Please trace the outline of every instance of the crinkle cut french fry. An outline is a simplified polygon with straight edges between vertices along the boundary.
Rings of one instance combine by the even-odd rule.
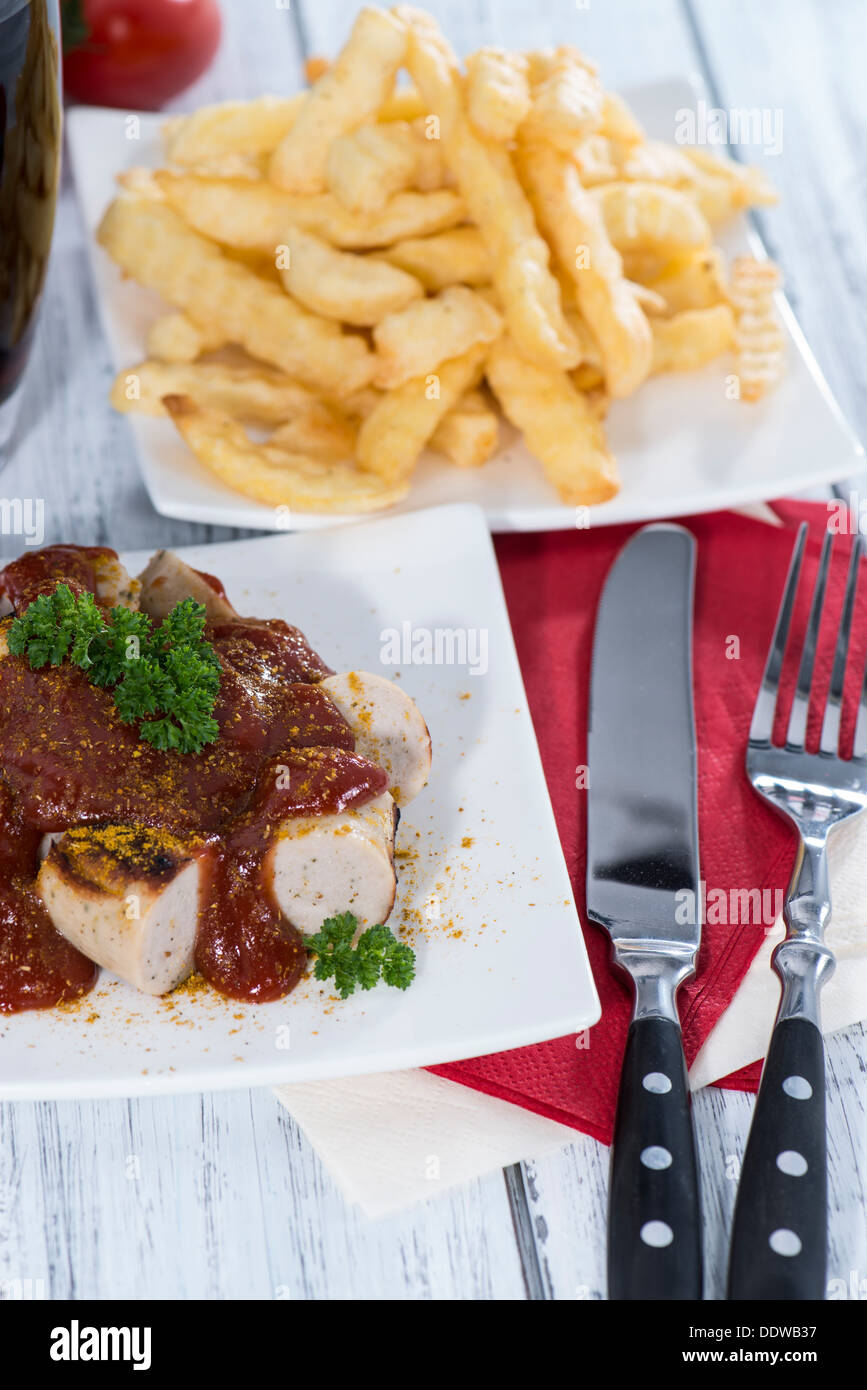
[[[229,341],[240,344],[254,357],[277,366],[305,384],[339,396],[369,384],[376,363],[365,342],[357,335],[344,334],[340,326],[312,315],[295,303],[278,285],[270,283],[223,255],[218,247],[193,231],[166,203],[123,196],[112,202],[97,233],[100,243],[123,269],[140,283],[160,293],[170,303],[188,312],[193,319],[217,326]]]
[[[737,315],[735,342],[737,352],[736,369],[740,385],[740,399],[756,402],[778,383],[784,371],[785,359],[785,342],[774,302],[774,295],[782,283],[781,271],[773,262],[746,256],[735,259],[732,268],[730,298]]]
[[[730,212],[750,206],[775,204],[779,199],[778,193],[763,171],[753,166],[742,164],[719,153],[713,154],[707,150],[693,146],[684,148],[683,152],[689,163],[711,182],[722,182],[728,190]],[[700,178],[694,186],[695,196],[701,197],[702,183]]]
[[[446,162],[454,174],[470,215],[484,237],[491,258],[492,270],[510,332],[527,355],[552,366],[567,368],[577,365],[578,350],[563,314],[559,285],[550,268],[550,252],[535,223],[532,210],[518,180],[508,150],[474,132],[463,108],[461,75],[455,55],[434,22],[427,15],[408,6],[398,6],[396,12],[410,28],[407,63],[416,86],[440,122]]]
[[[481,391],[473,391],[466,394],[439,424],[430,441],[430,447],[445,456],[457,467],[468,470],[481,467],[495,454],[499,439],[499,422],[497,414]]]
[[[307,95],[302,93],[288,98],[265,96],[249,102],[235,101],[202,107],[188,115],[170,119],[163,128],[167,157],[171,163],[189,166],[205,165],[228,155],[267,155],[274,150],[294,123]]]
[[[479,132],[495,140],[506,141],[513,139],[519,127],[532,107],[527,59],[524,55],[513,53],[500,48],[482,48],[467,58],[466,98],[468,117]]]
[[[605,92],[603,99],[600,126],[601,133],[610,139],[626,146],[637,144],[645,138],[643,130],[626,102],[617,93]]]
[[[604,104],[604,94],[595,67],[586,61],[576,48],[564,46],[555,51],[533,54],[531,61],[532,106],[522,128],[524,139],[543,139],[570,155],[576,142],[600,127]]]
[[[407,481],[420,455],[442,420],[467,392],[475,387],[481,379],[488,348],[483,345],[474,347],[462,357],[443,363],[433,376],[410,381],[384,395],[362,423],[357,442],[357,459],[360,466],[390,484]]]
[[[454,190],[444,189],[428,193],[402,192],[393,196],[379,213],[364,215],[350,213],[332,193],[299,198],[288,194],[265,181],[231,180],[161,171],[155,177],[167,200],[196,231],[214,240],[239,249],[256,250],[273,257],[284,240],[285,229],[291,225],[318,236],[341,249],[358,250],[388,246],[404,238],[432,234],[459,225],[467,215],[464,203]]]
[[[452,285],[459,284],[475,287],[489,284],[491,280],[491,265],[484,240],[476,228],[467,226],[457,228],[427,237],[406,239],[375,253],[376,258],[384,260],[414,276],[422,283],[427,291],[435,293]]]
[[[184,313],[177,312],[163,315],[153,323],[147,333],[146,342],[148,356],[167,362],[193,362],[204,353],[217,350],[225,345],[225,337],[220,330],[196,324]]]
[[[711,241],[710,225],[693,199],[685,193],[665,185],[650,183],[620,181],[593,189],[591,195],[600,206],[610,242],[620,251],[648,250],[673,256],[690,249],[708,246]]]
[[[242,426],[228,416],[200,407],[188,397],[172,395],[165,397],[164,404],[176,427],[200,462],[231,488],[266,504],[304,511],[352,514],[383,510],[400,500],[406,494],[407,484],[387,485],[379,478],[359,470],[350,463],[312,458],[266,444],[257,444],[249,438]]]
[[[420,94],[412,85],[396,88],[380,107],[376,115],[377,120],[385,123],[397,120],[412,122],[428,115],[428,110]]]
[[[387,390],[437,371],[441,363],[461,357],[475,346],[492,343],[503,331],[503,318],[485,299],[466,287],[456,286],[443,291],[440,295],[415,302],[405,309],[382,320],[374,330],[373,336],[377,354],[376,385]]]
[[[305,412],[301,412],[292,419],[282,424],[270,435],[268,442],[269,446],[283,449],[292,454],[300,454],[327,462],[345,461],[353,457],[355,445],[356,431],[350,422],[335,411],[328,411],[323,407]]]
[[[424,299],[424,288],[418,280],[396,267],[383,261],[337,250],[321,239],[296,228],[287,230],[281,275],[287,291],[308,309],[327,318],[361,327],[377,325],[389,316],[403,310],[414,301]]]
[[[275,150],[270,162],[270,177],[278,186],[296,193],[315,193],[325,191],[328,148],[336,138],[356,128],[373,116],[393,92],[395,77],[404,60],[406,48],[406,28],[394,15],[368,6],[358,16],[347,44],[333,65],[312,88],[293,125]]]
[[[735,329],[734,316],[729,304],[718,304],[707,308],[682,311],[667,319],[652,319],[654,346],[653,372],[686,371],[699,368],[733,346]]]
[[[183,395],[206,407],[222,411],[235,417],[277,426],[296,414],[314,415],[325,424],[335,412],[307,388],[282,374],[259,363],[239,366],[216,363],[184,363],[147,360],[118,374],[113,386],[110,399],[114,408],[124,413],[139,413],[159,416],[165,413],[161,398],[167,395]]]
[[[701,249],[673,259],[648,281],[648,286],[665,301],[667,312],[673,314],[684,310],[708,308],[725,301],[727,296],[726,272],[722,252],[716,247]]]
[[[420,139],[408,122],[366,125],[333,141],[328,152],[326,170],[328,187],[350,213],[366,215],[379,213],[394,194],[412,188],[421,153]]]
[[[580,392],[568,374],[545,368],[524,358],[510,339],[506,337],[499,340],[490,351],[486,369],[487,378],[507,418],[523,433],[529,449],[541,462],[549,479],[557,489],[563,501],[571,505],[589,505],[607,500],[617,493],[619,484],[616,462],[609,451],[596,409]]]
[[[600,210],[591,193],[582,187],[576,168],[569,158],[546,143],[521,143],[518,155],[519,166],[540,222],[555,249],[561,267],[574,283],[577,302],[601,350],[607,388],[612,397],[628,396],[648,377],[652,356],[652,337],[648,321],[623,275],[623,267],[618,253],[610,244]]]

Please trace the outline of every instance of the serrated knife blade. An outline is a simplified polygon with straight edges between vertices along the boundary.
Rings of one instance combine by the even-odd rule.
[[[692,687],[692,621],[696,542],[684,527],[661,524],[643,528],[622,548],[606,580],[597,614],[592,661],[588,745],[587,911],[612,937],[614,959],[632,978],[636,995],[621,1075],[609,1190],[608,1257],[610,1299],[700,1299],[702,1270],[697,1160],[676,994],[681,983],[694,973],[702,926],[698,841],[696,742]]]

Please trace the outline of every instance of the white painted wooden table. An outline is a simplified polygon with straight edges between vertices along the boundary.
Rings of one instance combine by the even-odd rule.
[[[346,1206],[316,1156],[268,1091],[128,1101],[0,1106],[0,1282],[21,1279],[51,1298],[302,1298],[447,1299],[600,1298],[604,1289],[604,1224],[608,1150],[581,1135],[565,1154],[491,1176],[394,1218],[372,1223]],[[784,195],[783,209],[759,219],[768,246],[784,267],[789,293],[831,385],[862,438],[867,438],[867,379],[863,367],[867,217],[867,128],[863,108],[863,60],[867,44],[867,13],[860,0],[581,0],[428,0],[461,51],[489,41],[519,46],[573,40],[599,61],[610,86],[700,70],[719,105],[780,108],[784,121],[783,152],[766,165]],[[228,539],[241,533],[165,520],[153,511],[139,478],[127,424],[105,404],[112,369],[98,323],[74,194],[67,178],[59,211],[50,276],[16,451],[3,476],[3,495],[45,498],[46,538],[139,547]],[[216,65],[177,105],[294,88],[305,53],[335,51],[358,4],[348,0],[223,0],[226,34]],[[831,1278],[867,1278],[867,1214],[863,1170],[867,1141],[864,1033],[856,1028],[830,1039]],[[735,1156],[742,1153],[752,1102],[747,1096],[710,1089],[696,1099],[703,1176],[709,1297],[721,1297],[726,1235],[733,1205]],[[0,547],[14,554],[15,540],[2,537]]]

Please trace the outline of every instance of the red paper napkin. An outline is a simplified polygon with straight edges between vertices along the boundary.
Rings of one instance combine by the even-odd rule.
[[[792,832],[751,790],[744,773],[745,746],[754,702],[792,550],[792,526],[775,527],[726,512],[684,521],[698,540],[694,645],[695,697],[698,748],[701,869],[708,891],[745,889],[784,890],[796,851]],[[557,823],[581,918],[585,921],[586,796],[575,789],[576,769],[585,763],[588,685],[596,606],[608,569],[635,526],[499,538],[496,546],[507,604]],[[434,1073],[512,1102],[610,1142],[622,1056],[631,1008],[630,990],[610,966],[608,937],[589,923],[584,934],[602,1006],[602,1020],[583,1038],[569,1037],[508,1052],[431,1068]],[[680,994],[686,1056],[690,1063],[731,1000],[763,939],[766,925],[705,922],[697,977]],[[825,612],[838,614],[851,539],[837,543]],[[811,537],[795,628],[804,623],[819,546]],[[828,524],[827,507],[797,505],[797,517],[811,520],[813,537]],[[817,679],[828,682],[832,645],[825,640],[817,656]],[[747,1068],[726,1082],[744,1089],[755,1085],[758,1068]],[[867,624],[862,619],[856,631],[856,655],[867,647]],[[815,717],[809,731],[817,737]]]

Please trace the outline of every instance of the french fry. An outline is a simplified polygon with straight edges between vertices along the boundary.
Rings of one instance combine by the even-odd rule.
[[[195,230],[207,237],[236,248],[256,250],[273,257],[290,225],[323,238],[340,249],[359,250],[387,246],[404,238],[432,234],[458,225],[465,219],[465,207],[459,195],[449,188],[430,193],[407,192],[395,194],[380,213],[367,216],[350,214],[332,193],[300,198],[286,193],[265,181],[225,180],[161,171],[155,177],[167,200]]]
[[[288,292],[308,309],[326,318],[356,326],[373,326],[424,297],[423,285],[416,279],[393,265],[334,249],[328,242],[296,228],[287,230],[281,272],[282,280]]]
[[[657,291],[643,284],[629,281],[628,285],[636,300],[647,316],[663,316],[667,314],[668,308],[666,301]]]
[[[608,137],[597,131],[586,136],[573,146],[571,157],[576,166],[583,186],[589,188],[616,180],[620,175],[620,166],[615,162],[616,154]]]
[[[347,462],[326,461],[288,452],[276,446],[254,443],[239,424],[229,416],[200,407],[187,396],[168,395],[164,404],[176,427],[200,462],[231,488],[266,504],[304,511],[336,513],[363,513],[382,510],[401,500],[407,490],[407,483],[388,485],[372,474],[362,472]]]
[[[400,268],[420,280],[427,291],[435,293],[452,285],[460,284],[477,287],[491,282],[491,267],[485,242],[476,228],[467,226],[421,238],[410,238],[397,242],[392,246],[374,253],[375,257]]]
[[[466,58],[466,100],[469,119],[479,132],[497,141],[511,141],[532,107],[529,79],[529,66],[526,56],[491,47],[482,49]]]
[[[730,298],[736,312],[735,346],[737,350],[736,365],[741,399],[756,402],[779,382],[784,369],[785,344],[774,304],[774,295],[781,285],[782,279],[779,269],[774,263],[745,256],[737,258],[732,267]]]
[[[268,438],[269,446],[282,449],[292,454],[298,454],[328,462],[346,461],[353,456],[355,444],[356,430],[346,418],[321,407],[302,412],[278,427]]]
[[[615,398],[630,395],[648,376],[652,357],[652,337],[648,321],[623,275],[623,267],[617,251],[610,244],[600,210],[591,192],[583,188],[572,160],[548,144],[520,144],[518,163],[543,230],[547,233],[562,268],[571,278],[579,307],[601,349],[607,391]]]
[[[485,240],[510,332],[527,355],[551,366],[567,368],[577,365],[578,351],[563,314],[559,286],[550,268],[550,251],[537,230],[532,210],[518,180],[508,150],[474,132],[464,111],[458,60],[435,24],[422,12],[400,5],[395,12],[406,21],[410,34],[406,61],[417,88],[439,118],[447,163],[454,174],[470,215]]]
[[[648,281],[649,288],[664,299],[667,313],[674,314],[685,310],[708,308],[725,301],[727,296],[726,273],[722,254],[718,248],[712,247],[693,252],[671,261]]]
[[[430,447],[450,460],[456,467],[466,470],[480,468],[495,454],[499,439],[499,422],[497,414],[480,390],[467,393],[439,424],[430,441]]]
[[[407,482],[420,455],[442,420],[481,379],[488,348],[480,344],[463,356],[441,364],[434,382],[422,378],[411,381],[384,395],[363,422],[358,435],[356,456],[360,467],[377,476],[389,485],[401,485]]]
[[[279,187],[298,194],[323,192],[327,185],[326,172],[329,148],[335,139],[357,128],[374,115],[392,93],[397,72],[404,60],[406,49],[406,28],[394,15],[368,6],[358,15],[348,42],[337,60],[312,88],[295,121],[272,155],[269,176]]]
[[[289,98],[265,96],[249,102],[235,101],[202,107],[187,116],[172,119],[164,124],[163,133],[167,157],[170,163],[187,166],[205,165],[229,155],[270,155],[292,127],[307,96],[305,92]]]
[[[695,177],[693,166],[680,148],[660,141],[646,140],[621,149],[622,153],[619,163],[619,170],[615,178],[632,181],[661,183],[675,187],[684,186],[688,190]]]
[[[610,139],[626,146],[637,144],[644,139],[644,132],[626,102],[617,93],[605,92],[603,99],[599,131]]]
[[[491,344],[503,331],[503,318],[485,299],[464,286],[454,286],[433,298],[423,299],[383,319],[374,330],[373,336],[377,355],[375,382],[380,388],[390,389],[436,372],[441,363],[463,356],[476,346]]]
[[[601,209],[609,239],[618,251],[647,250],[662,255],[675,255],[687,250],[709,246],[711,239],[710,226],[693,199],[681,191],[659,184],[621,181],[596,188],[590,193]]]
[[[532,54],[530,66],[533,105],[521,128],[523,137],[529,140],[543,140],[570,155],[576,142],[599,128],[602,118],[604,95],[595,67],[584,59],[576,48],[565,46],[553,52]]]
[[[411,122],[424,117],[428,114],[427,108],[420,94],[413,85],[397,87],[392,94],[386,98],[376,114],[376,120],[385,123],[397,120]]]
[[[152,324],[146,336],[146,348],[149,357],[168,362],[190,363],[205,353],[225,346],[224,336],[219,330],[197,325],[185,313],[177,312],[163,315]]]
[[[409,123],[395,121],[388,124],[365,125],[349,134],[337,138],[330,146],[327,158],[327,183],[330,190],[350,213],[371,215],[382,211],[391,196],[412,187],[421,151],[418,137]]]
[[[653,319],[652,326],[654,342],[653,373],[694,370],[704,365],[733,346],[735,327],[734,316],[729,304],[718,304],[708,308],[685,310],[667,319]]]
[[[412,122],[412,129],[417,141],[417,159],[413,182],[416,189],[421,192],[430,192],[454,185],[454,177],[448,169],[444,158],[441,139],[435,133],[435,126],[431,125],[426,117],[422,116]]]
[[[360,337],[343,333],[340,326],[307,313],[280,289],[223,255],[217,247],[196,233],[164,202],[123,196],[111,203],[98,230],[98,240],[120,267],[142,284],[160,293],[169,303],[188,312],[191,318],[221,330],[227,340],[243,346],[252,356],[273,364],[308,385],[336,395],[352,392],[369,383],[376,362]]]
[[[684,147],[683,153],[695,172],[689,187],[709,221],[714,224],[747,207],[771,205],[778,201],[778,193],[761,170],[697,147]]]
[[[604,501],[615,495],[619,487],[616,463],[608,449],[602,427],[594,408],[577,388],[567,373],[549,369],[523,358],[509,337],[499,339],[490,351],[486,369],[487,378],[507,418],[524,434],[528,447],[543,465],[546,475],[557,489],[562,500],[569,505],[587,505]]]
[[[161,399],[167,395],[186,395],[202,406],[224,412],[234,417],[277,426],[300,414],[315,418],[324,425],[335,417],[335,412],[305,387],[282,374],[258,364],[238,366],[215,363],[173,363],[147,360],[118,374],[111,391],[111,404],[120,412],[162,416],[165,412]]]

